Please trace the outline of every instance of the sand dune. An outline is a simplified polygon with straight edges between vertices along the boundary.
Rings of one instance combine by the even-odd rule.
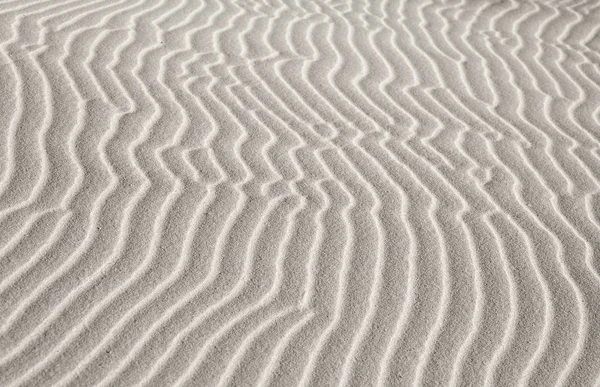
[[[0,3],[0,386],[600,386],[600,2],[593,0],[5,0]]]

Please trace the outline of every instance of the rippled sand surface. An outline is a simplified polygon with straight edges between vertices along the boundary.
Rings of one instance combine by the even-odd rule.
[[[600,1],[587,0],[0,0],[0,386],[195,386],[600,386]]]

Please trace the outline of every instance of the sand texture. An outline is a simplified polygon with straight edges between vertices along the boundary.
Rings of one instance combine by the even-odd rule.
[[[600,0],[0,0],[0,387],[64,387],[381,386],[600,386]]]

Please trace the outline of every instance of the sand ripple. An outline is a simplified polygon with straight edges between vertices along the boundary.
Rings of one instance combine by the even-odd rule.
[[[555,386],[592,386],[600,384],[600,1],[588,0],[4,0],[0,10],[0,386]]]

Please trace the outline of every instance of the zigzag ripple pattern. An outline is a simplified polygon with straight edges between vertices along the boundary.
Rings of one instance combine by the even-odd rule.
[[[600,386],[600,1],[592,0],[5,0],[0,1],[0,386],[547,386]]]

